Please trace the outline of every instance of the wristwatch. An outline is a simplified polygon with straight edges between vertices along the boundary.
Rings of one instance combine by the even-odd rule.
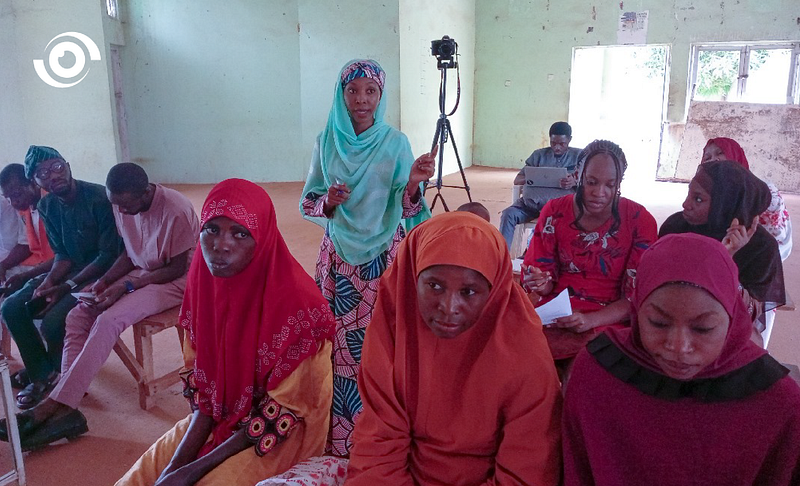
[[[78,286],[78,284],[73,281],[74,280],[69,279],[64,282],[64,283],[70,286],[70,290],[73,290],[77,288]]]
[[[124,283],[125,289],[127,294],[133,293],[136,290],[132,282],[128,280],[127,279]]]

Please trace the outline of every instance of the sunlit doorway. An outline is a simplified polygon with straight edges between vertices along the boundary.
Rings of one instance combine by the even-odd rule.
[[[581,147],[595,139],[608,139],[620,145],[626,154],[628,167],[623,184],[623,190],[646,187],[655,180],[667,99],[669,72],[669,47],[662,45],[639,46],[579,47],[573,50],[569,111],[569,122],[573,128],[573,146]]]

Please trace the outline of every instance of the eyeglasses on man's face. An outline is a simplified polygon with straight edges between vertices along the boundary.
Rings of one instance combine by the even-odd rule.
[[[41,179],[45,179],[52,173],[61,173],[66,169],[67,163],[63,161],[56,161],[48,167],[42,167],[38,168],[34,173],[35,178]]]

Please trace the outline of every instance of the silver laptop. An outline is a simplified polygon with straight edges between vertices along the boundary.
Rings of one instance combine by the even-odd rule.
[[[561,188],[561,179],[566,178],[567,176],[567,169],[562,167],[524,167],[525,187],[538,187]]]

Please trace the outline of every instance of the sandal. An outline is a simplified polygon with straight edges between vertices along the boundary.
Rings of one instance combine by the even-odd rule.
[[[23,368],[10,375],[10,379],[11,387],[14,389],[22,390],[31,383],[27,373],[27,370]]]
[[[56,380],[57,374],[53,373],[43,382],[32,382],[16,395],[16,399],[17,407],[21,410],[26,410],[32,408],[42,401],[49,393],[54,388]]]

